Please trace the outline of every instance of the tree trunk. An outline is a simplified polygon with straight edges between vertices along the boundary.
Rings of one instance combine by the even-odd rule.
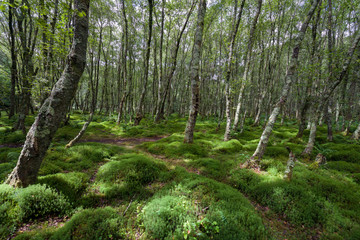
[[[119,125],[121,120],[122,120],[123,114],[123,110],[126,99],[127,98],[129,94],[127,88],[127,82],[128,78],[127,69],[127,56],[129,48],[128,33],[128,21],[127,19],[125,5],[124,0],[121,0],[121,4],[122,12],[124,20],[124,26],[125,30],[124,35],[124,40],[125,42],[123,43],[124,47],[122,59],[123,70],[122,72],[124,84],[123,85],[123,94],[119,105],[117,121],[117,125]],[[130,76],[131,74],[131,68],[130,70]],[[120,86],[120,82],[119,80],[119,84]],[[120,91],[119,94],[120,96]]]
[[[154,1],[152,0],[148,0],[149,8],[149,21],[148,38],[146,48],[145,66],[144,77],[144,83],[139,102],[134,122],[135,127],[136,126],[140,124],[140,122],[144,116],[143,108],[145,96],[147,88],[149,65],[151,45],[153,16],[152,18],[153,11],[153,7]]]
[[[226,127],[224,137],[224,141],[226,141],[230,140],[231,115],[231,111],[230,109],[231,105],[230,96],[230,81],[232,69],[233,56],[234,48],[236,37],[240,23],[242,14],[244,8],[245,2],[245,0],[242,0],[242,1],[239,12],[236,19],[237,7],[237,0],[235,2],[234,16],[233,23],[233,27],[230,40],[230,46],[229,53],[227,61],[227,69],[225,77],[225,83],[226,87],[225,88],[226,110],[225,109],[226,117]]]
[[[76,92],[77,86],[84,69],[86,62],[86,56],[88,32],[88,13],[90,0],[74,0],[76,12],[84,12],[85,15],[74,14],[74,27],[73,44],[67,60],[68,60],[62,75],[52,90],[51,94],[46,100],[40,109],[38,114],[34,122],[27,135],[25,143],[20,155],[16,166],[5,183],[15,186],[28,186],[36,181],[39,168],[53,137],[57,130],[59,125],[67,111]]]
[[[92,112],[91,112],[88,119],[80,131],[77,136],[68,143],[65,148],[69,148],[71,147],[80,140],[83,135],[86,131],[86,130],[90,124],[93,118],[94,113]]]
[[[250,68],[250,64],[251,60],[252,50],[254,42],[254,37],[257,23],[259,16],[261,12],[262,4],[262,0],[258,0],[258,6],[256,12],[250,31],[249,42],[248,41],[247,51],[245,59],[245,68],[242,79],[241,80],[241,87],[238,98],[238,102],[235,115],[233,126],[233,130],[237,129],[240,117],[241,104],[242,102],[243,94],[245,87],[247,83],[247,78]]]
[[[295,80],[298,63],[298,58],[301,44],[305,36],[306,30],[320,0],[314,0],[305,20],[302,25],[299,33],[295,41],[295,45],[288,69],[285,78],[285,84],[282,90],[280,98],[273,109],[265,128],[263,132],[256,150],[252,156],[244,165],[244,167],[251,167],[249,168],[257,167],[261,159],[264,154],[271,134],[276,120],[280,112],[281,106],[283,106],[287,99],[290,89],[291,83]]]
[[[284,174],[284,180],[291,181],[292,177],[293,169],[295,166],[296,159],[294,154],[293,153],[290,149],[291,148],[287,148],[289,152],[289,158],[287,162],[287,166],[285,171]]]
[[[15,53],[15,36],[13,22],[13,9],[14,8],[9,5],[9,20],[8,25],[9,23],[10,38],[10,42],[11,62],[11,81],[10,102],[10,107],[9,118],[13,117],[15,114],[16,105],[15,92],[15,87],[17,79],[17,63],[16,65],[17,60],[17,56]],[[10,4],[14,4],[14,0],[10,0]]]
[[[352,139],[357,140],[359,140],[360,134],[360,123],[357,128],[354,132],[352,136]]]
[[[199,108],[200,97],[199,88],[199,73],[201,53],[202,42],[204,26],[204,22],[206,11],[206,0],[201,0],[199,3],[197,25],[194,40],[194,44],[192,56],[190,75],[191,81],[191,103],[189,112],[189,116],[185,130],[184,143],[193,143],[193,135],[197,116]]]
[[[155,119],[156,124],[157,123],[164,118],[164,114],[165,102],[169,93],[171,85],[170,86],[177,64],[177,57],[182,37],[187,25],[195,4],[193,4],[190,9],[188,13],[184,24],[177,38],[175,48],[173,52],[172,53],[172,57],[170,61],[170,67],[169,73],[166,79],[167,79],[166,87],[163,94],[162,98],[160,93],[160,97],[158,100],[158,107]],[[159,86],[161,90],[161,81],[159,79]]]
[[[303,152],[302,153],[303,156],[309,156],[312,152],[315,144],[316,132],[317,128],[317,124],[318,122],[316,118],[312,121],[310,131],[310,133],[307,145]]]

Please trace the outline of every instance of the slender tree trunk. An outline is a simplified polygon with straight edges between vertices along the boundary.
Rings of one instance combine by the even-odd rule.
[[[206,12],[206,0],[200,0],[199,4],[197,24],[194,40],[194,45],[193,49],[190,74],[191,82],[191,103],[189,112],[189,116],[186,128],[185,127],[185,132],[184,143],[193,143],[193,135],[196,122],[197,115],[199,110],[200,94],[199,89],[199,73],[202,44],[204,25],[205,16]]]
[[[316,132],[317,128],[317,124],[318,122],[316,117],[315,117],[311,124],[310,133],[307,145],[303,152],[302,153],[303,156],[309,156],[312,152],[315,144]]]
[[[128,33],[128,24],[124,0],[121,0],[122,14],[123,14],[124,22],[124,26],[125,30],[124,35],[125,33],[124,40],[125,42],[123,43],[124,47],[123,55],[122,59],[123,71],[122,71],[124,83],[123,86],[123,92],[121,100],[119,106],[118,112],[117,125],[119,125],[121,120],[122,120],[123,114],[124,105],[129,93],[127,89],[128,74],[127,71],[127,56],[129,48]],[[131,68],[130,70],[130,76],[131,74]]]
[[[162,119],[164,118],[164,112],[165,102],[169,93],[171,85],[171,81],[174,75],[175,69],[176,71],[177,61],[177,57],[182,37],[187,25],[192,12],[195,5],[195,0],[194,3],[191,7],[188,13],[184,24],[177,38],[175,48],[173,52],[172,53],[172,57],[170,61],[170,67],[169,73],[166,79],[167,79],[166,87],[162,97],[160,96],[158,103],[158,107],[156,115],[155,120],[157,123]],[[159,86],[161,86],[160,81],[159,82]]]
[[[305,20],[302,25],[299,33],[295,41],[295,45],[288,69],[285,78],[285,84],[282,90],[279,101],[275,104],[265,128],[263,132],[256,150],[252,156],[244,165],[244,167],[251,167],[249,168],[257,167],[261,159],[264,154],[271,134],[278,115],[279,115],[281,107],[285,104],[290,90],[291,83],[295,80],[298,63],[298,59],[300,48],[310,21],[320,0],[314,0],[309,12],[308,13]]]
[[[15,186],[26,186],[35,182],[37,178],[38,171],[52,139],[55,134],[75,95],[78,84],[86,63],[86,55],[88,32],[88,13],[90,0],[74,0],[76,12],[84,12],[85,15],[74,14],[74,27],[73,44],[70,52],[68,56],[68,60],[62,75],[52,90],[51,95],[46,100],[40,109],[38,114],[34,122],[27,135],[25,143],[20,155],[16,166],[5,183]]]
[[[347,58],[342,68],[343,69],[340,75],[336,81],[332,82],[329,87],[327,85],[324,91],[322,93],[318,106],[315,111],[315,117],[320,115],[319,114],[325,105],[326,107],[327,105],[330,97],[336,88],[343,80],[347,74],[350,65],[354,52],[360,41],[360,32],[359,30],[355,36],[355,37],[352,45],[348,51]],[[311,147],[311,145],[315,144],[310,142],[314,141],[315,143],[316,126],[314,129],[312,125],[311,130],[311,131],[315,131],[313,139],[311,139],[312,137],[310,132],[308,144],[303,153],[308,155],[312,153],[313,147]]]
[[[238,98],[238,102],[234,119],[233,128],[233,130],[236,130],[238,126],[240,115],[241,106],[243,95],[244,90],[247,83],[248,74],[250,70],[250,66],[252,51],[253,46],[254,42],[254,37],[257,23],[259,16],[261,12],[262,4],[262,0],[258,0],[258,5],[255,16],[253,20],[252,25],[250,30],[249,43],[248,41],[247,51],[245,59],[245,68],[242,79],[241,80],[241,86]]]
[[[88,127],[92,121],[94,113],[92,112],[91,112],[88,119],[85,124],[84,124],[82,128],[75,138],[70,141],[66,146],[65,148],[69,148],[71,147],[80,140],[86,131]]]
[[[352,139],[357,140],[359,140],[360,136],[360,123],[357,128],[353,134],[352,137]]]
[[[244,8],[245,2],[245,0],[242,0],[242,1],[238,15],[236,18],[237,10],[237,5],[238,1],[236,0],[235,3],[234,15],[232,31],[230,41],[229,53],[227,61],[227,68],[225,78],[225,88],[226,110],[225,109],[226,116],[226,126],[224,136],[224,141],[226,141],[230,140],[231,117],[231,113],[230,106],[231,108],[230,91],[230,81],[232,70],[233,55],[236,37],[240,23],[242,14]]]
[[[148,0],[149,8],[149,23],[148,36],[146,48],[145,66],[144,77],[144,83],[139,102],[134,122],[135,127],[136,126],[140,124],[140,122],[144,116],[143,108],[147,86],[148,79],[149,65],[151,45],[152,32],[153,18],[152,13],[153,15],[153,4],[154,4],[153,0]]]
[[[17,66],[16,61],[17,63],[17,57],[15,53],[15,36],[13,22],[13,7],[9,6],[9,20],[8,25],[9,23],[10,38],[10,42],[11,62],[11,81],[10,102],[10,107],[9,118],[13,117],[15,114],[16,104],[15,87],[17,79]],[[14,0],[10,0],[10,4],[14,4]]]
[[[328,60],[329,82],[333,81],[332,80],[333,72],[333,50],[332,23],[332,0],[328,0]],[[324,105],[325,112],[325,116],[328,128],[327,127],[328,132],[327,137],[328,141],[332,141],[333,139],[332,127],[331,114],[329,107],[329,103],[328,103]]]

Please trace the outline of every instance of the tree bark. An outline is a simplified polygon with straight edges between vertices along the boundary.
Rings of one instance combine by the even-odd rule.
[[[352,136],[352,139],[357,140],[359,140],[360,136],[360,123],[357,128],[354,132]]]
[[[57,130],[67,111],[72,99],[75,95],[78,84],[86,63],[86,55],[88,32],[88,15],[90,0],[74,0],[76,12],[84,12],[85,16],[79,16],[79,14],[74,13],[74,27],[73,44],[67,59],[67,63],[63,72],[60,78],[52,90],[51,94],[46,100],[40,109],[38,114],[34,122],[27,135],[25,143],[20,155],[16,166],[8,178],[6,183],[16,187],[27,186],[35,182],[37,178],[38,171],[48,148]]]
[[[190,75],[191,81],[191,102],[188,119],[185,131],[184,143],[193,143],[193,135],[196,122],[197,115],[199,110],[200,94],[199,89],[199,73],[202,44],[203,37],[204,23],[206,11],[206,0],[201,0],[199,3],[197,25],[194,40],[194,44],[192,56]]]
[[[165,102],[169,93],[171,81],[174,75],[175,69],[176,71],[177,61],[177,57],[181,42],[182,36],[185,30],[192,12],[195,5],[195,0],[194,2],[190,9],[188,13],[184,24],[177,38],[175,48],[173,52],[172,53],[172,57],[170,61],[170,68],[169,73],[166,79],[167,79],[166,87],[165,88],[163,94],[161,98],[161,92],[159,95],[157,111],[155,119],[156,124],[157,123],[164,118],[164,112]],[[162,80],[159,80],[159,87],[161,90],[161,85]],[[163,26],[162,27],[162,32],[163,30]],[[162,24],[163,25],[163,21]]]
[[[299,33],[295,41],[295,45],[287,72],[285,78],[285,84],[282,90],[279,101],[275,105],[272,111],[268,121],[258,144],[257,148],[252,156],[244,165],[244,167],[251,167],[249,168],[257,167],[262,158],[264,154],[271,134],[276,120],[280,112],[281,106],[283,106],[287,99],[290,89],[291,83],[295,80],[298,63],[298,59],[300,48],[310,21],[320,0],[314,0],[312,5],[307,15],[305,20],[302,25]]]
[[[238,98],[238,102],[234,119],[233,127],[233,131],[237,129],[240,117],[240,113],[242,100],[245,87],[247,83],[247,77],[250,70],[250,66],[252,51],[253,46],[254,42],[254,37],[257,23],[259,16],[261,12],[262,4],[262,0],[258,0],[258,6],[256,12],[250,31],[249,42],[248,41],[247,52],[245,58],[245,68],[242,79],[241,80],[241,86]]]
[[[231,115],[231,111],[230,109],[231,105],[230,96],[230,80],[232,71],[232,67],[233,55],[236,37],[240,23],[242,14],[246,0],[242,0],[242,1],[238,15],[236,18],[237,9],[237,5],[238,1],[236,0],[235,3],[234,16],[233,23],[233,27],[231,35],[230,42],[229,53],[227,61],[227,68],[225,78],[225,88],[226,110],[225,109],[226,116],[226,126],[224,136],[224,141],[226,141],[230,140]]]
[[[123,46],[124,44],[124,49],[122,59],[123,70],[122,72],[124,84],[123,85],[123,94],[119,105],[117,121],[117,125],[119,125],[123,115],[123,110],[126,98],[127,98],[129,94],[127,88],[128,75],[127,74],[127,56],[129,47],[128,32],[128,21],[127,19],[125,5],[124,0],[121,0],[121,4],[122,12],[124,20],[124,41]]]
[[[90,124],[93,118],[94,113],[92,112],[91,112],[88,119],[76,137],[69,142],[65,147],[65,148],[69,148],[73,146],[73,145],[79,141],[86,131],[86,130]]]
[[[9,118],[13,117],[15,114],[16,104],[15,87],[17,79],[17,57],[15,53],[15,36],[13,22],[13,7],[9,6],[9,20],[8,22],[10,34],[10,42],[11,62],[11,81],[10,102],[10,107]],[[14,0],[10,0],[10,4],[14,4]]]
[[[140,124],[140,122],[144,116],[143,108],[145,96],[147,88],[148,76],[149,69],[150,51],[152,34],[153,16],[152,17],[153,11],[153,7],[154,1],[152,0],[148,0],[149,8],[149,22],[148,37],[146,47],[146,54],[144,68],[145,66],[144,77],[144,83],[139,102],[134,122],[135,127],[136,126]]]
[[[308,142],[306,147],[302,153],[303,156],[309,156],[312,152],[315,144],[316,132],[317,128],[317,124],[318,122],[316,117],[315,117],[312,122],[311,125],[309,137]]]

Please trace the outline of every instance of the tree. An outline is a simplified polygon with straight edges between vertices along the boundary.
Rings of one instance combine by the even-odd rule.
[[[150,50],[152,34],[153,16],[152,18],[153,10],[153,4],[154,4],[153,0],[148,0],[149,16],[148,31],[148,35],[146,47],[146,54],[144,64],[144,79],[143,86],[138,106],[134,123],[135,126],[139,124],[143,117],[143,108],[145,96],[147,89],[149,70]]]
[[[231,116],[230,109],[230,81],[232,69],[233,59],[233,55],[236,37],[239,27],[243,10],[245,4],[245,0],[242,1],[238,15],[236,18],[237,8],[237,0],[235,0],[234,17],[233,23],[233,27],[230,39],[229,54],[227,60],[227,69],[225,77],[225,83],[226,87],[225,91],[226,105],[226,127],[224,137],[224,141],[228,141],[230,138]]]
[[[257,166],[265,152],[269,139],[275,123],[276,119],[280,112],[281,107],[283,106],[287,99],[289,92],[291,84],[294,80],[296,76],[296,71],[298,64],[298,58],[301,45],[306,33],[307,28],[311,19],[320,0],[314,0],[305,20],[302,25],[300,29],[299,33],[295,41],[295,48],[294,46],[291,59],[285,78],[285,84],[282,89],[280,98],[273,109],[267,123],[265,128],[262,134],[259,142],[257,148],[252,156],[244,165],[246,167],[257,167]]]
[[[8,178],[6,183],[16,187],[22,186],[24,187],[35,182],[37,178],[38,171],[51,141],[57,130],[75,94],[79,80],[84,71],[86,60],[86,55],[88,32],[88,16],[90,0],[75,0],[74,5],[76,11],[74,15],[74,31],[73,42],[70,53],[67,58],[67,63],[61,77],[55,85],[50,95],[45,101],[40,110],[34,122],[27,135],[25,143],[20,155],[16,166]]]
[[[187,143],[193,143],[193,135],[200,103],[199,82],[199,74],[200,62],[202,46],[203,35],[205,14],[206,14],[206,0],[200,0],[199,4],[198,15],[196,30],[194,38],[194,43],[192,57],[190,74],[191,82],[191,102],[187,124],[185,129],[185,133],[184,142]]]

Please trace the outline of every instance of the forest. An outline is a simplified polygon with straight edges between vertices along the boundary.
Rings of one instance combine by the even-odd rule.
[[[360,0],[12,0],[0,0],[0,239],[35,240],[108,239],[275,239],[292,240],[296,239],[357,240],[360,236]]]

